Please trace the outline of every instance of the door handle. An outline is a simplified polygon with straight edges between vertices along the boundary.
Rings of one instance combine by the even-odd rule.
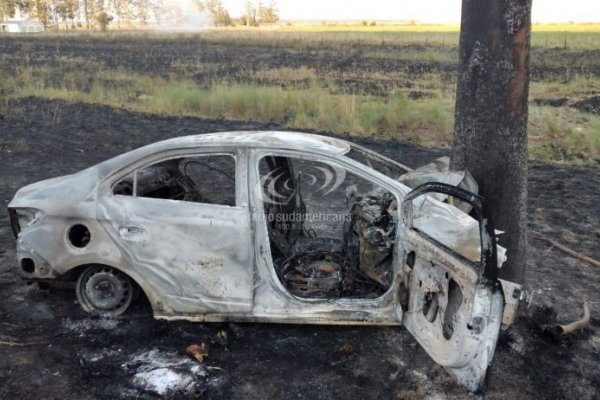
[[[125,226],[119,228],[119,233],[123,238],[127,238],[133,236],[139,235],[144,233],[146,231],[142,228],[137,226]]]

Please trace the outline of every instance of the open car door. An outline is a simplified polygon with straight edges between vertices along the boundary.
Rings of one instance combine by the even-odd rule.
[[[498,276],[498,251],[493,223],[480,196],[451,185],[430,182],[417,187],[402,200],[401,219],[404,232],[406,257],[403,275],[408,294],[404,302],[403,323],[420,344],[437,363],[445,367],[459,383],[471,391],[478,391],[483,385],[487,368],[492,360],[503,316],[504,297]],[[472,208],[473,218],[457,208],[424,195],[430,193],[443,194],[469,204]]]

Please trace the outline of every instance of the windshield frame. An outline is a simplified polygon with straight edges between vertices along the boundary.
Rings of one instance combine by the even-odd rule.
[[[346,157],[360,164],[384,175],[394,180],[398,180],[398,178],[406,173],[413,171],[413,169],[395,161],[374,151],[359,145],[349,142],[350,148],[344,155]],[[382,164],[383,166],[389,169],[389,171],[381,170],[374,167],[372,162]],[[367,162],[352,154],[357,152],[360,156],[364,157]]]

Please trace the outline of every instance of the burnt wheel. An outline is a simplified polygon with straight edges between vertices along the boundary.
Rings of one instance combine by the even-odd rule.
[[[125,312],[133,300],[135,293],[135,285],[129,277],[116,269],[110,267],[97,265],[89,267],[81,274],[77,282],[76,291],[77,298],[83,310],[91,314],[106,316],[117,316]]]

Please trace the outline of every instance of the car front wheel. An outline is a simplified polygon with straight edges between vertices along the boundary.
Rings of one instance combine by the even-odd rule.
[[[91,266],[84,270],[77,281],[76,290],[77,299],[83,310],[91,314],[112,317],[120,315],[128,308],[134,298],[135,284],[127,275],[111,267],[99,265]]]

